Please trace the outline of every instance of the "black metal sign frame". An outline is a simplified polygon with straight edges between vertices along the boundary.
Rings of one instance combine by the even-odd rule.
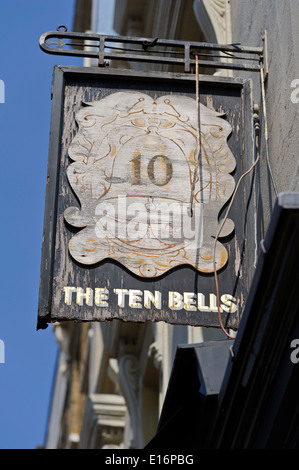
[[[75,115],[84,102],[93,102],[120,90],[138,90],[153,97],[171,94],[195,98],[195,75],[190,74],[142,72],[81,67],[55,66],[53,80],[52,111],[42,253],[40,287],[37,328],[46,328],[48,323],[67,320],[78,321],[106,321],[116,318],[125,321],[143,322],[148,321],[162,321],[177,324],[220,327],[216,302],[215,279],[213,274],[200,273],[190,266],[185,265],[179,266],[156,278],[140,278],[115,261],[107,259],[91,266],[84,265],[73,259],[68,251],[68,242],[76,231],[64,221],[64,211],[71,205],[80,205],[67,179],[66,170],[70,163],[68,148],[77,131]],[[243,182],[231,208],[230,217],[235,222],[235,229],[232,235],[226,237],[223,242],[228,252],[228,262],[218,273],[221,304],[221,319],[226,328],[238,329],[254,269],[257,247],[255,217],[254,171]],[[253,110],[251,80],[209,76],[199,76],[200,103],[224,114],[232,127],[232,133],[228,140],[228,144],[236,159],[236,168],[233,173],[235,181],[251,166],[255,158],[255,140],[252,116]],[[170,293],[181,296],[182,302],[178,308],[170,307]],[[159,306],[154,300],[155,291],[160,294]],[[145,291],[149,295],[147,305],[143,304]],[[89,303],[87,296],[87,288],[93,297]],[[99,302],[93,301],[96,290]],[[186,308],[186,297],[189,303]]]

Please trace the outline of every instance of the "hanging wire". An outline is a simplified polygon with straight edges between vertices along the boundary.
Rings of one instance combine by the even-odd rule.
[[[198,123],[197,128],[197,154],[195,160],[195,166],[193,175],[193,179],[191,188],[190,205],[190,215],[192,218],[193,214],[193,213],[194,190],[196,181],[196,174],[198,170],[199,166],[200,144],[200,129],[199,108],[199,78],[198,61],[198,57],[196,54],[195,58],[195,62],[196,84],[196,103],[197,119]]]
[[[256,159],[252,165],[247,171],[243,173],[239,179],[234,191],[229,205],[225,214],[224,218],[223,218],[216,236],[214,240],[213,253],[214,279],[215,278],[216,291],[218,314],[218,318],[220,326],[223,331],[230,339],[236,339],[226,331],[221,318],[220,301],[219,286],[217,272],[215,250],[216,252],[216,245],[221,232],[225,223],[227,219],[231,208],[236,196],[239,187],[244,177],[248,175],[255,167],[260,159],[260,155],[258,143],[258,133],[255,128],[256,133],[255,138],[255,143],[257,155]]]
[[[220,305],[219,285],[218,281],[215,255],[216,245],[222,229],[226,221],[232,205],[241,182],[245,176],[249,174],[255,167],[260,159],[260,154],[258,142],[258,136],[256,132],[256,139],[255,146],[256,144],[257,157],[253,164],[246,172],[242,174],[237,184],[235,189],[231,200],[225,215],[221,223],[217,234],[214,241],[213,253],[213,257],[214,273],[217,296],[218,319],[222,330],[229,338],[234,339],[226,330],[222,322],[221,316]],[[260,69],[262,98],[264,119],[264,128],[266,148],[266,157],[269,170],[272,182],[276,196],[278,194],[270,163],[269,154],[268,136],[267,115],[266,101],[265,97],[264,78],[264,69],[263,64]]]
[[[232,196],[228,207],[224,217],[221,222],[220,226],[214,240],[213,251],[213,261],[214,275],[216,290],[218,317],[219,324],[223,332],[231,339],[235,339],[235,337],[229,334],[224,327],[221,316],[220,299],[219,287],[217,271],[216,254],[216,246],[222,230],[226,222],[233,203],[240,185],[242,181],[247,175],[253,171],[260,159],[260,154],[258,140],[258,134],[260,134],[255,127],[255,136],[256,158],[251,167],[240,176]],[[198,57],[196,54],[195,59],[196,71],[196,105],[198,120],[197,147],[197,164],[194,170],[191,192],[191,198],[190,202],[191,208],[191,217],[193,212],[192,207],[194,195],[194,190],[196,174],[199,165],[200,143],[200,133],[199,110],[199,90]],[[264,81],[263,66],[261,66],[261,84],[263,105],[263,109],[265,124],[265,131],[266,151],[267,161],[273,185],[274,189],[277,195],[277,191],[270,164],[269,157],[268,134],[266,105],[265,96]]]
[[[218,314],[218,319],[220,326],[223,331],[229,338],[234,339],[226,330],[221,319],[220,302],[219,287],[215,255],[216,245],[222,229],[228,217],[230,210],[235,198],[238,189],[244,177],[250,173],[254,168],[257,164],[259,160],[258,144],[256,139],[257,157],[252,166],[244,173],[240,177],[235,189],[229,205],[225,215],[220,225],[220,227],[214,241],[213,254],[214,277],[215,279],[216,291]],[[199,108],[199,82],[198,61],[198,57],[196,54],[195,58],[196,86],[196,106],[198,122],[197,143],[197,156],[196,160],[197,164],[194,170],[193,176],[193,180],[191,190],[191,198],[190,202],[191,210],[191,217],[193,213],[193,207],[194,191],[196,175],[199,166],[200,144],[200,131]],[[256,137],[257,140],[257,134]]]
[[[260,68],[261,81],[262,101],[263,105],[264,123],[265,144],[266,148],[266,158],[269,171],[271,179],[276,196],[278,195],[278,193],[273,174],[270,162],[269,153],[268,134],[267,113],[265,94],[264,79],[264,67],[262,64]]]

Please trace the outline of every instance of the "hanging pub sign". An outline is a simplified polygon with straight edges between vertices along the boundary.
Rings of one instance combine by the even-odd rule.
[[[54,68],[51,128],[42,255],[38,323],[38,328],[45,328],[49,322],[69,320],[80,321],[107,321],[115,318],[133,322],[164,321],[169,323],[219,327],[219,313],[226,328],[237,329],[254,267],[256,230],[253,214],[253,174],[244,180],[234,198],[229,214],[218,235],[219,228],[235,190],[238,179],[252,164],[254,157],[251,91],[249,81],[213,76],[199,76],[197,97],[194,74],[150,73],[93,68],[60,66]]]

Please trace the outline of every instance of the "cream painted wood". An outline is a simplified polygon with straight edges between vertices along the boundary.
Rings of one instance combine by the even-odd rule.
[[[154,99],[141,92],[116,92],[96,102],[88,103],[76,114],[79,130],[69,149],[69,155],[72,161],[67,170],[68,179],[82,207],[67,207],[64,216],[69,225],[82,229],[70,240],[69,249],[72,258],[85,265],[91,265],[106,259],[116,260],[139,277],[156,277],[179,265],[188,264],[202,272],[213,272],[213,242],[219,228],[218,216],[221,209],[230,197],[235,187],[234,178],[229,174],[235,169],[235,160],[227,144],[227,139],[231,131],[231,126],[220,114],[200,104],[200,131],[198,132],[197,102],[192,98],[180,95],[167,95]],[[221,243],[217,241],[215,255],[217,269],[221,269],[227,262],[227,251]],[[234,224],[229,219],[222,230],[221,236],[226,236],[234,230]]]

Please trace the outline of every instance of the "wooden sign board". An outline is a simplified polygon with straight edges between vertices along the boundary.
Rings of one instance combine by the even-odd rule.
[[[82,321],[106,321],[115,318],[127,321],[163,321],[171,323],[219,327],[214,268],[216,262],[219,291],[219,306],[224,326],[237,330],[246,297],[254,263],[256,231],[253,214],[252,175],[245,180],[235,198],[228,218],[215,242],[215,238],[238,179],[252,164],[254,157],[250,82],[212,76],[200,78],[198,103],[194,75],[163,73],[159,74],[79,67],[54,67],[52,115],[38,317],[38,328],[45,328],[49,322],[69,320]]]

